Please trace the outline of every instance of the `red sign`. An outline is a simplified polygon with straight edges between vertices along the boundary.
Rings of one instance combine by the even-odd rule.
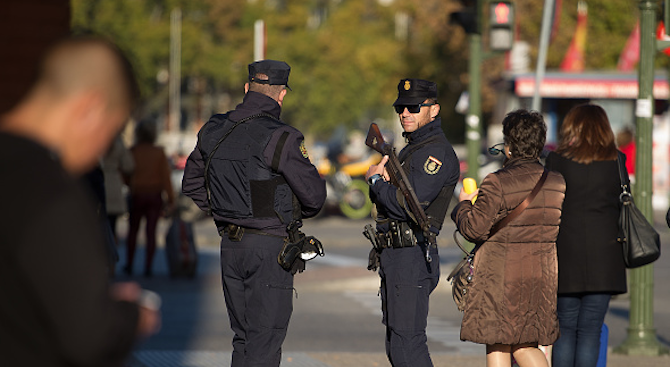
[[[543,97],[554,98],[599,98],[622,99],[637,99],[639,87],[636,76],[594,76],[582,77],[578,74],[573,74],[570,76],[563,75],[549,76],[545,77],[540,86],[540,94]],[[515,78],[515,94],[520,97],[530,97],[534,96],[535,80],[534,75],[522,75]],[[670,92],[668,85],[668,81],[662,78],[657,78],[653,84],[653,94],[656,99],[668,99]]]

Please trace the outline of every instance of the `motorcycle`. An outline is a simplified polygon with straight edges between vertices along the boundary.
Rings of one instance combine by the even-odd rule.
[[[327,198],[327,205],[333,206],[337,206],[342,214],[351,219],[361,219],[371,215],[374,206],[369,197],[369,187],[365,180],[365,174],[370,166],[377,164],[381,161],[381,155],[377,153],[369,155],[362,160],[343,164],[338,167],[331,162],[328,158],[322,158],[317,165],[317,169],[321,175],[326,180]]]

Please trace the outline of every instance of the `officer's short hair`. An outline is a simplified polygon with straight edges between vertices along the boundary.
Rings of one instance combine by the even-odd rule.
[[[262,84],[253,81],[249,83],[249,90],[252,91],[264,94],[276,100],[278,99],[281,92],[283,90],[286,88],[285,85],[280,85]],[[254,80],[267,80],[269,79],[268,75],[260,73],[256,73]]]

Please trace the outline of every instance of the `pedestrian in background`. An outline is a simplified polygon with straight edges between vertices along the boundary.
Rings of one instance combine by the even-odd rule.
[[[104,184],[106,200],[106,214],[115,240],[118,245],[118,233],[117,228],[118,218],[128,212],[128,202],[126,182],[128,182],[134,169],[134,161],[132,155],[123,140],[120,134],[113,140],[112,144],[102,159],[102,168],[104,176]]]
[[[385,156],[380,163],[369,168],[366,175],[370,188],[370,197],[377,207],[376,229],[378,238],[383,238],[381,245],[382,251],[377,255],[379,260],[380,292],[382,302],[383,322],[386,326],[386,354],[392,366],[433,366],[428,349],[426,332],[429,301],[429,296],[438,284],[440,274],[438,248],[429,246],[429,242],[410,214],[401,191],[390,182],[385,166],[389,158]],[[398,116],[408,143],[399,154],[398,158],[402,163],[409,181],[424,209],[431,218],[430,236],[438,236],[460,173],[458,159],[451,145],[445,137],[439,116],[440,106],[437,101],[438,93],[437,86],[434,82],[418,79],[402,79],[398,85],[398,97],[393,105]],[[410,236],[392,236],[393,231],[410,234]],[[427,253],[433,261],[428,262]]]
[[[3,295],[0,299],[0,364],[8,366],[63,366],[115,367],[121,365],[130,352],[137,337],[145,337],[157,331],[160,318],[157,310],[139,306],[141,288],[135,283],[110,284],[106,267],[105,247],[99,220],[90,196],[78,178],[93,167],[127,120],[138,93],[129,62],[116,46],[97,38],[79,37],[62,40],[49,49],[41,63],[35,84],[22,101],[0,119],[0,190],[0,250],[0,285]]]
[[[123,271],[132,276],[137,237],[142,219],[145,218],[145,232],[146,236],[145,253],[144,276],[151,277],[153,261],[156,247],[156,233],[158,221],[162,214],[169,215],[174,208],[174,192],[171,181],[170,165],[163,148],[155,144],[157,133],[155,124],[150,121],[143,121],[136,125],[135,136],[136,143],[131,147],[131,151],[135,167],[130,179],[129,189],[131,198],[130,203],[129,226],[127,241],[127,261]]]
[[[287,225],[297,223],[300,227],[302,218],[313,217],[319,212],[326,198],[325,182],[310,161],[301,132],[279,120],[282,105],[287,92],[290,67],[284,61],[262,60],[248,65],[248,83],[244,85],[245,95],[243,101],[233,111],[212,116],[199,132],[197,145],[187,160],[182,183],[183,193],[192,198],[201,209],[211,214],[221,236],[221,260],[223,291],[232,329],[235,334],[233,341],[232,366],[280,366],[281,350],[292,312],[293,280],[297,265],[304,264],[303,260],[297,259],[292,270],[286,270],[277,262],[288,236]]]
[[[537,345],[551,345],[559,337],[559,327],[556,315],[556,295],[558,283],[558,270],[555,241],[557,236],[565,190],[565,182],[559,173],[550,172],[537,195],[521,214],[492,235],[492,229],[527,198],[545,171],[539,160],[546,138],[546,125],[540,113],[518,110],[507,114],[503,121],[504,151],[506,159],[501,169],[486,176],[479,189],[469,195],[461,190],[458,204],[451,214],[459,232],[468,240],[479,245],[474,260],[474,274],[468,289],[467,301],[461,327],[461,339],[486,345],[487,367],[511,366],[511,353],[520,367],[548,366],[547,358]],[[476,196],[475,203],[470,202]]]
[[[625,164],[629,177],[631,183],[635,183],[636,146],[635,138],[633,129],[629,126],[625,126],[616,136],[616,144],[619,150],[625,155],[626,159]]]
[[[553,367],[577,366],[581,367],[596,366],[600,348],[600,333],[612,294],[613,295],[627,292],[626,271],[621,245],[617,240],[621,186],[617,158],[618,154],[625,160],[625,156],[617,151],[614,135],[605,111],[599,105],[585,104],[572,108],[563,121],[558,149],[546,158],[547,168],[562,174],[566,181],[566,195],[557,243],[559,273],[558,296],[558,313],[561,335],[553,347]]]

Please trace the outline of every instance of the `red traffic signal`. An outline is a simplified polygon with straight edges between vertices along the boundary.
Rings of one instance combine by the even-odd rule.
[[[492,51],[506,51],[511,50],[514,40],[514,8],[513,3],[506,1],[495,1],[489,3],[489,46]]]
[[[507,2],[492,2],[491,5],[491,26],[502,25],[507,26],[512,24],[513,14],[513,9],[511,3]]]

